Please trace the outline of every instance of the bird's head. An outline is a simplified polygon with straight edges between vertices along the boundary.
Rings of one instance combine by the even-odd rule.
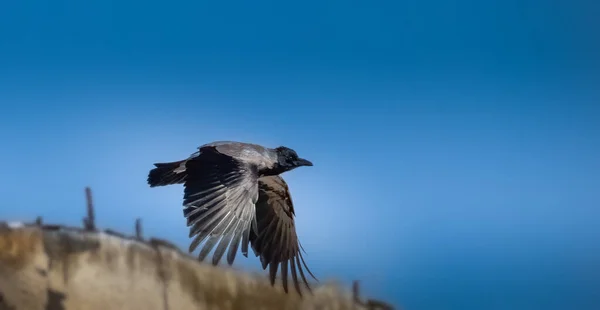
[[[298,167],[303,166],[313,166],[312,162],[298,157],[297,153],[293,150],[284,146],[280,146],[275,149],[277,154],[278,164],[279,168],[280,167],[285,171],[289,171]]]

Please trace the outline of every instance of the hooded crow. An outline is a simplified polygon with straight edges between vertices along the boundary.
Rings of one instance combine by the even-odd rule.
[[[284,290],[288,293],[288,264],[292,280],[297,292],[301,295],[298,272],[307,289],[311,290],[303,270],[305,270],[316,280],[304,261],[301,251],[302,247],[296,233],[294,221],[295,212],[290,192],[287,184],[279,174],[303,166],[313,166],[310,161],[300,158],[294,150],[281,146],[273,149],[254,144],[228,141],[219,141],[203,145],[187,159],[168,163],[155,163],[155,168],[150,170],[147,181],[150,187],[163,186],[173,184],[184,184],[183,212],[190,230],[189,237],[194,238],[189,247],[189,252],[193,252],[201,243],[205,242],[198,257],[202,262],[216,245],[212,260],[213,265],[217,265],[227,250],[227,263],[232,266],[239,246],[247,258],[249,244],[260,259],[263,269],[269,268],[270,281],[273,286],[279,266]]]

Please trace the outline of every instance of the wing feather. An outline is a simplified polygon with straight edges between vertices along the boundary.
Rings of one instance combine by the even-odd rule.
[[[317,280],[307,266],[301,252],[301,247],[297,235],[294,220],[295,212],[288,186],[280,176],[265,176],[258,179],[259,196],[256,205],[256,219],[258,233],[251,235],[251,244],[254,251],[260,258],[263,269],[269,268],[269,278],[272,285],[274,285],[278,270],[280,270],[282,283],[284,291],[288,292],[288,275],[291,275],[292,282],[297,292],[302,295],[298,276],[298,272],[305,287],[311,292],[311,287],[305,276],[304,269]]]
[[[255,216],[255,204],[258,198],[258,175],[255,167],[232,157],[219,153],[214,147],[208,146],[201,149],[198,155],[186,162],[186,169],[187,175],[184,185],[184,215],[190,228],[189,236],[194,238],[190,244],[189,251],[193,252],[201,243],[205,242],[198,256],[199,260],[203,261],[216,246],[212,259],[212,264],[217,265],[229,247],[227,261],[229,265],[233,264],[238,247],[242,242],[242,250],[246,249],[246,256],[249,240],[243,236],[250,234],[251,226]]]

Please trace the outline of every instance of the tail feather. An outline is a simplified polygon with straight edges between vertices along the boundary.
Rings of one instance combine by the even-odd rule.
[[[185,181],[186,173],[185,168],[181,164],[185,161],[175,161],[177,162],[163,163],[155,163],[156,168],[150,170],[147,181],[150,187],[162,186],[174,184],[180,184]]]

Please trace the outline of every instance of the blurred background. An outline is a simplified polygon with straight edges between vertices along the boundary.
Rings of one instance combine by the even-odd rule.
[[[1,1],[0,7],[0,219],[32,221],[39,215],[47,222],[79,226],[84,215],[84,186],[93,188],[98,226],[133,233],[134,218],[142,217],[145,235],[166,238],[187,249],[189,239],[181,209],[182,185],[149,189],[145,179],[154,162],[184,159],[200,145],[215,140],[247,141],[272,146],[287,145],[316,165],[286,173],[297,209],[297,226],[309,266],[321,280],[337,279],[349,287],[351,280],[361,279],[364,294],[410,309],[600,309],[600,36],[600,5],[591,1],[506,0],[502,1],[306,1],[290,3],[278,1],[49,1]],[[260,271],[258,259],[238,257],[236,267]]]

